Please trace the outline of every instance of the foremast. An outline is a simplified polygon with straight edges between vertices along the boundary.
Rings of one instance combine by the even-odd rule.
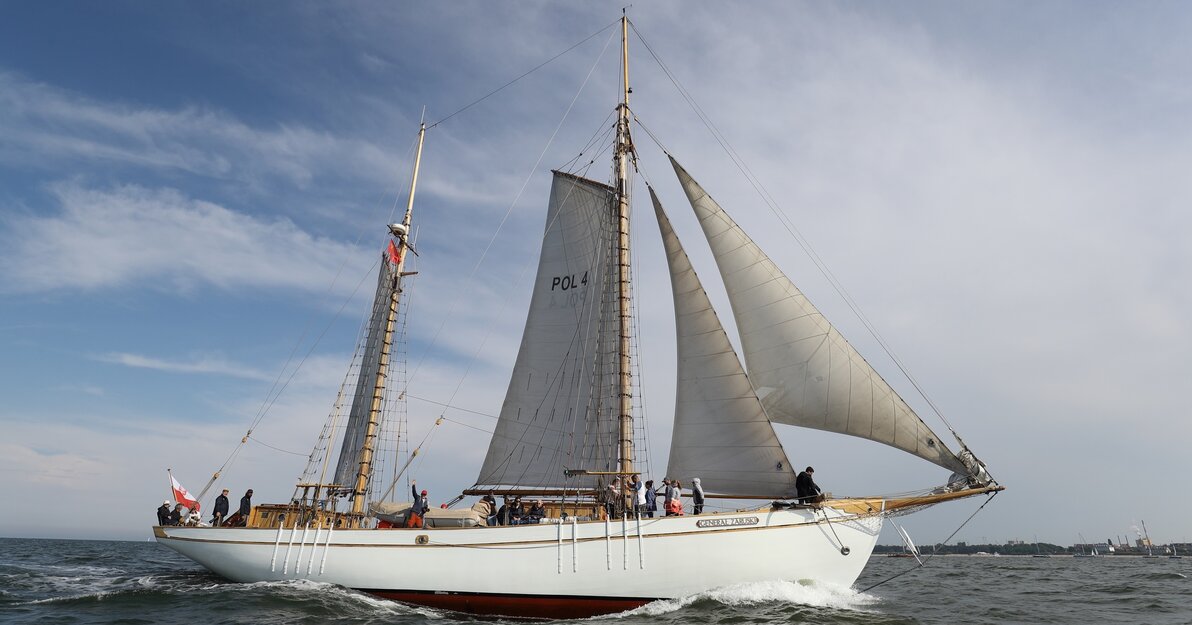
[[[382,338],[379,364],[375,376],[370,410],[352,495],[351,515],[364,515],[366,507],[367,492],[373,469],[373,460],[376,450],[384,401],[385,385],[397,319],[398,307],[401,293],[400,282],[404,269],[415,194],[426,127],[425,123],[420,123],[417,147],[407,205],[401,223],[390,225],[390,231],[394,238],[390,245],[388,261],[397,264],[391,278],[395,281],[390,292],[385,330]]]
[[[622,96],[619,106],[614,155],[615,197],[617,216],[617,290],[619,319],[618,362],[619,434],[619,452],[618,473],[625,475],[633,473],[633,456],[634,452],[632,403],[633,393],[631,363],[631,344],[630,340],[632,305],[630,259],[630,203],[629,170],[630,160],[635,154],[630,134],[628,44],[628,20],[623,11],[621,23]]]

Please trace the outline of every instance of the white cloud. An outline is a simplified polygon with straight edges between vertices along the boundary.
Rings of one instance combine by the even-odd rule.
[[[308,292],[324,291],[334,283],[340,293],[352,291],[359,269],[336,276],[346,260],[360,259],[352,246],[307,234],[285,218],[257,218],[168,189],[148,189],[134,184],[97,190],[72,182],[55,185],[52,190],[60,208],[54,215],[11,215],[0,237],[0,272],[7,276],[3,290],[26,292],[73,288],[89,290],[136,286],[164,289],[187,288],[198,283],[223,288],[290,288]]]
[[[233,180],[263,186],[273,178],[306,188],[317,177],[365,178],[377,185],[391,180],[399,162],[375,144],[299,126],[279,123],[274,128],[256,128],[222,112],[193,107],[169,110],[94,100],[0,70],[0,134],[6,138],[0,145],[0,162],[22,167],[37,166],[56,170],[70,163],[89,163],[96,166],[122,165],[161,171],[172,170],[212,178]]]
[[[269,380],[273,377],[261,371],[229,362],[224,359],[215,357],[201,357],[192,361],[168,361],[157,358],[127,353],[111,353],[97,356],[96,359],[105,362],[137,368],[144,368],[162,371],[182,373],[196,373],[222,375],[257,380]]]

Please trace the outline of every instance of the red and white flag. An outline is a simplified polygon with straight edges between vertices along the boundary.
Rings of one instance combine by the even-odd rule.
[[[170,474],[174,498],[177,503],[182,503],[184,507],[197,511],[199,510],[200,504],[174,477]]]

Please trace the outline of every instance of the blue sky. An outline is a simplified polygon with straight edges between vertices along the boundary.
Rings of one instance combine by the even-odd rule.
[[[165,496],[166,466],[196,491],[238,443],[292,352],[312,354],[253,435],[275,448],[306,454],[330,406],[347,364],[390,213],[404,195],[417,120],[439,120],[615,21],[621,8],[613,3],[114,4],[10,3],[0,21],[0,467],[0,500],[0,536],[146,537],[154,506]],[[1192,370],[1188,181],[1192,10],[1180,3],[751,3],[724,10],[719,3],[659,3],[630,10],[639,30],[795,222],[960,433],[1009,490],[961,532],[959,540],[1039,539],[1062,543],[1125,536],[1140,518],[1161,541],[1192,539],[1178,472],[1190,435],[1184,391]],[[431,131],[418,193],[419,274],[411,299],[411,394],[489,414],[498,412],[522,326],[549,176],[599,131],[616,100],[615,45],[604,30],[565,56]],[[725,156],[635,39],[633,109],[921,413],[924,405]],[[635,240],[651,464],[661,478],[673,404],[673,331],[669,302],[646,297],[669,289],[653,223],[640,221]],[[794,464],[814,464],[830,491],[861,495],[931,486],[945,479],[934,467],[875,445],[785,429],[781,434]],[[484,432],[449,422],[436,431],[414,475],[447,498],[474,481],[487,441]],[[303,459],[253,442],[224,477],[233,492],[252,486],[262,500],[287,498]],[[638,132],[645,174],[658,190],[706,283],[717,275],[658,148]],[[974,509],[960,504],[909,517],[905,524],[919,543],[941,540]],[[411,400],[409,420],[417,438],[426,433],[441,407]],[[456,420],[491,430],[487,417],[453,411]],[[723,318],[730,317],[721,287],[708,285]],[[81,528],[77,510],[96,520]]]

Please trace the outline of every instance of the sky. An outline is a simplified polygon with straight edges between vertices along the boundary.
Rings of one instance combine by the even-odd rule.
[[[474,483],[520,340],[552,169],[566,166],[602,128],[617,101],[616,3],[521,2],[190,3],[6,3],[0,23],[0,458],[0,536],[144,539],[168,490],[167,469],[196,492],[229,457],[261,411],[265,414],[220,480],[236,494],[253,487],[258,502],[287,500],[345,375],[394,208],[404,206],[418,121],[443,121],[428,132],[415,210],[418,250],[408,316],[409,423],[413,439],[428,440],[410,474],[442,501]],[[1155,542],[1192,541],[1192,509],[1180,461],[1192,440],[1185,398],[1192,373],[1191,212],[1192,8],[1182,2],[903,3],[653,2],[631,7],[631,78],[642,174],[659,193],[723,320],[731,317],[718,274],[661,149],[672,152],[938,433],[947,429],[730,159],[724,146],[738,154],[954,428],[1007,490],[965,523],[984,500],[944,505],[898,520],[918,543],[979,542],[1131,539],[1143,519]],[[639,181],[634,246],[642,383],[650,478],[664,477],[674,394],[673,309],[658,235]],[[792,464],[814,464],[820,485],[837,495],[896,493],[942,484],[947,472],[882,445],[778,426]],[[728,141],[718,143],[644,43]],[[479,99],[578,43],[577,47],[488,98]],[[589,175],[604,178],[608,163],[596,160]]]

